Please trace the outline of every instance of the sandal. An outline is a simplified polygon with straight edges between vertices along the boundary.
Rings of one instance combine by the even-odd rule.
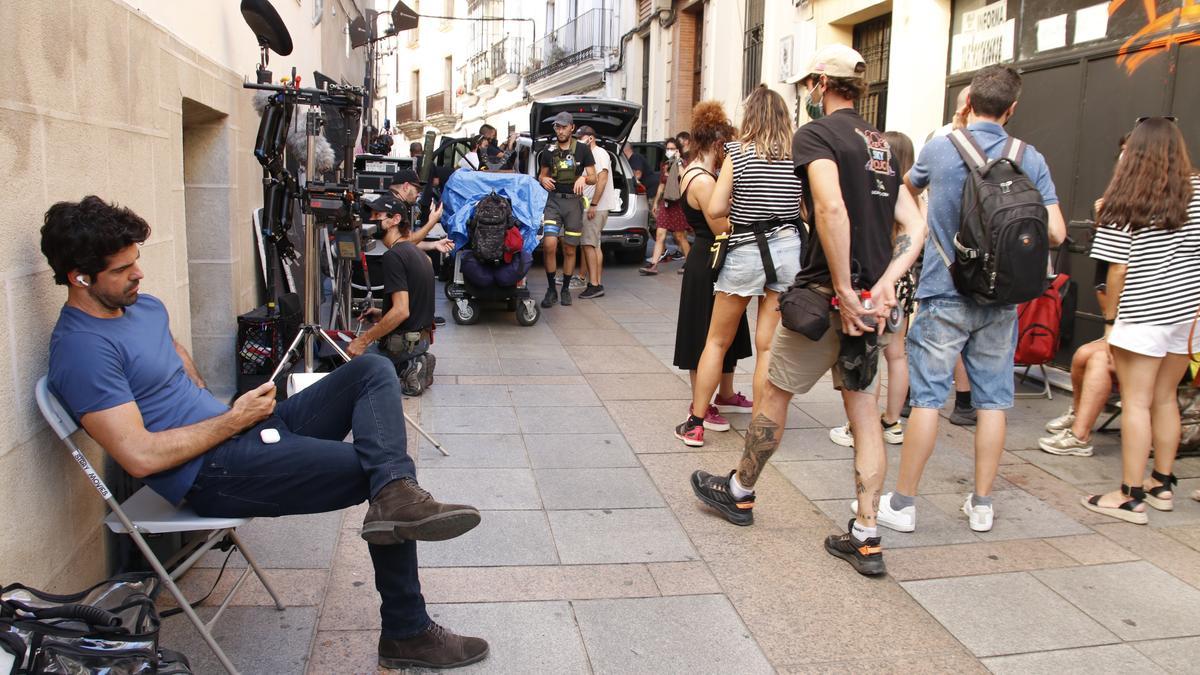
[[[639,269],[639,274],[645,276],[650,275],[654,275],[658,274],[657,265],[651,265]]]
[[[1144,500],[1149,506],[1161,511],[1173,511],[1173,491],[1172,487],[1178,483],[1177,478],[1172,474],[1161,474],[1156,471],[1152,470],[1151,477],[1162,484],[1158,486],[1146,489],[1146,494]],[[1170,495],[1164,497],[1164,494]]]
[[[1103,495],[1094,495],[1082,498],[1081,502],[1086,509],[1135,524],[1147,524],[1148,517],[1145,511],[1135,511],[1136,507],[1142,503],[1145,497],[1145,490],[1141,487],[1131,487],[1122,483],[1121,488],[1122,494],[1130,498],[1116,507],[1106,507],[1099,504]]]

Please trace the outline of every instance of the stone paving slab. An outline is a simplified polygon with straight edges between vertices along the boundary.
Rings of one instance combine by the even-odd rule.
[[[640,466],[629,445],[621,434],[528,434],[523,437],[531,465],[536,469],[550,468],[623,467],[635,467]]]
[[[603,401],[628,400],[652,400],[656,399],[690,401],[691,397],[691,389],[683,379],[671,374],[592,374],[586,376],[591,387]]]
[[[281,612],[272,607],[230,607],[225,610],[212,631],[214,637],[236,668],[245,673],[301,673],[305,671],[317,621],[318,607],[290,607]],[[181,614],[164,620],[160,632],[160,646],[185,653],[195,673],[220,673],[224,672],[216,658],[188,619]],[[202,607],[196,613],[207,622],[215,612],[215,608]]]
[[[529,468],[530,464],[522,436],[515,434],[495,435],[482,442],[479,435],[439,433],[435,438],[450,455],[444,455],[423,438],[419,442],[419,458],[421,470],[443,468]],[[425,474],[421,473],[419,477],[423,480]]]
[[[1118,638],[1028,573],[1020,572],[968,577],[907,582],[902,586],[976,656],[981,657],[1117,643]]]
[[[589,434],[618,432],[618,428],[606,409],[600,406],[587,407],[560,408],[546,407],[518,407],[516,411],[522,433],[527,434],[550,434],[573,433]]]
[[[434,407],[421,409],[420,425],[430,434],[449,433],[490,434],[511,434],[519,432],[515,409],[504,407]]]
[[[1196,664],[1200,662],[1200,637],[1191,637],[1178,639],[1158,640],[1134,643],[1133,647],[1148,657],[1158,665],[1168,672],[1182,674],[1195,672]]]
[[[566,349],[580,371],[586,374],[655,373],[670,372],[655,356],[641,346],[592,347],[572,346]]]
[[[1186,526],[1161,528],[1161,532],[1180,542],[1185,544],[1194,549],[1200,552],[1200,525],[1190,525]]]
[[[332,564],[342,518],[341,512],[254,519],[238,529],[238,534],[260,566],[268,568],[307,569],[327,569]],[[227,557],[227,552],[212,549],[196,563],[197,568],[220,568]],[[228,566],[232,568],[246,567],[245,559],[235,551],[229,558]]]
[[[490,510],[481,512],[481,523],[473,530],[455,539],[438,542],[418,542],[418,558],[422,567],[501,566],[510,565],[553,565],[559,562],[551,532],[544,513],[539,510]]]
[[[521,469],[431,468],[420,471],[420,484],[444,503],[469,504],[481,510],[500,510],[541,509],[542,505],[531,469]]]
[[[263,570],[283,604],[288,607],[307,606],[319,606],[323,600],[329,573],[327,569],[284,569],[274,568]],[[211,593],[199,606],[219,606],[242,573],[242,569],[226,570],[217,583],[219,570],[212,568],[194,568],[176,582],[186,598],[195,600]],[[230,606],[274,606],[274,602],[256,575],[252,572],[232,599]],[[158,605],[163,610],[178,606],[172,595],[164,590],[159,596]]]
[[[502,375],[574,375],[581,372],[571,360],[561,357],[550,356],[541,358],[500,358],[500,370]]]
[[[636,454],[663,453],[741,451],[744,444],[744,438],[736,431],[722,432],[706,432],[705,447],[691,448],[685,445],[674,436],[674,427],[684,421],[688,403],[679,401],[614,401],[606,403],[606,408]]]
[[[635,346],[640,344],[631,333],[621,328],[604,329],[600,328],[563,328],[555,327],[555,332],[563,346]]]
[[[1045,540],[1047,544],[1061,551],[1079,563],[1086,565],[1104,564],[1133,561],[1140,559],[1137,555],[1123,548],[1111,540],[1099,534],[1082,535],[1050,538]]]
[[[1029,673],[1054,673],[1058,675],[1093,675],[1097,673],[1135,672],[1140,673],[1165,673],[1162,669],[1129,645],[1106,645],[1100,646],[989,658],[983,661],[989,671],[996,675],[1025,675]]]
[[[1143,640],[1200,635],[1200,592],[1146,561],[1107,565],[1036,571],[1033,575],[1124,640]]]
[[[551,511],[548,515],[561,560],[566,564],[584,564],[697,560],[698,554],[667,508],[657,509],[635,509]]]
[[[438,383],[426,392],[421,398],[423,405],[431,407],[492,406],[499,406],[508,407],[512,405],[506,385],[467,385]]]
[[[453,671],[457,673],[498,673],[520,675],[531,673],[589,673],[588,660],[571,605],[566,602],[513,602],[429,605],[427,610],[434,621],[468,635],[485,636],[489,643],[489,655],[484,661]]]
[[[989,673],[978,660],[961,648],[960,650],[884,659],[868,659],[794,665],[787,665],[777,668],[779,675],[860,675],[864,673],[896,675],[908,675],[912,673],[934,673],[952,675],[984,674]]]
[[[1200,588],[1200,553],[1188,546],[1152,528],[1115,521],[1108,519],[1109,523],[1093,526],[1094,530],[1107,537],[1133,553],[1196,588]]]
[[[646,508],[664,507],[665,504],[643,468],[579,468],[537,469],[534,473],[543,502],[548,510]]]
[[[725,597],[717,595],[683,597],[578,601],[574,604],[576,616],[595,674],[649,673],[770,673],[774,671],[734,609]]]
[[[435,368],[435,388],[437,384],[437,377],[443,375],[458,376],[500,375],[499,359],[493,356],[480,357],[448,355],[444,356],[437,354],[437,362]],[[453,353],[453,347],[441,351]]]
[[[585,384],[513,384],[508,387],[513,405],[520,407],[573,407],[600,406],[601,402],[593,391],[591,387]]]
[[[570,600],[630,597],[651,597],[680,594],[665,592],[656,568],[673,565],[703,565],[703,563],[652,563],[648,564],[629,564],[426,568],[422,570],[422,592],[430,603],[503,602],[546,600]],[[668,579],[691,580],[699,589],[702,577],[700,572],[685,570],[666,574]],[[668,583],[668,590],[676,590]]]
[[[993,505],[995,514],[993,530],[976,533],[979,538],[986,541],[1065,536],[1091,533],[1089,529],[1051,506],[1021,490],[999,490],[993,493]],[[946,514],[956,518],[965,525],[968,518],[961,511],[968,494],[926,495],[927,499]]]
[[[962,576],[969,576],[1072,566],[1078,564],[1075,560],[1043,540],[1026,540],[976,543],[959,545],[900,548],[891,545],[906,535],[885,535],[885,558],[889,574],[896,580],[907,581]]]
[[[786,429],[775,453],[770,461],[774,463],[793,461],[826,460],[845,460],[854,458],[854,449],[836,444],[829,440],[828,430],[821,428],[806,428],[802,429]]]

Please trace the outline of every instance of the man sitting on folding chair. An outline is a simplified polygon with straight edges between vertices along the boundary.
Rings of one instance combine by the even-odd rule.
[[[265,517],[334,511],[370,500],[361,535],[369,545],[381,604],[382,629],[378,660],[383,667],[454,667],[480,661],[489,650],[483,639],[456,635],[431,622],[421,595],[415,541],[449,540],[477,526],[480,512],[469,506],[438,503],[416,483],[414,462],[407,451],[400,385],[390,360],[371,353],[353,360],[276,407],[274,383],[267,383],[237,398],[231,408],[214,399],[187,352],[171,335],[167,311],[160,299],[137,292],[143,274],[138,265],[139,247],[151,233],[145,219],[91,195],[78,202],[58,202],[46,212],[40,245],[58,283],[68,286],[68,296],[50,340],[49,387],[81,425],[126,471],[178,506],[185,498],[198,515],[209,517]],[[352,430],[353,442],[343,441]]]

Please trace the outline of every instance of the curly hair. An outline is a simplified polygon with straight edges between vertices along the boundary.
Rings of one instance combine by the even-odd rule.
[[[793,128],[787,105],[781,95],[761,83],[744,101],[744,108],[742,132],[740,139],[743,149],[753,142],[756,156],[771,161],[787,160],[791,158],[791,144]]]
[[[1192,197],[1191,177],[1194,172],[1182,133],[1174,122],[1162,117],[1153,117],[1138,125],[1130,134],[1124,150],[1104,195],[1098,219],[1101,224],[1123,227],[1127,225],[1133,230],[1150,227],[1176,229],[1188,222],[1188,204]]]
[[[861,77],[827,77],[827,85],[829,90],[833,91],[843,98],[853,102],[857,101],[863,97],[867,90],[867,82]]]
[[[691,138],[693,154],[710,152],[713,147],[731,139],[735,136],[736,132],[723,108],[720,102],[714,100],[700,101],[692,110],[691,121]]]
[[[41,232],[41,250],[53,270],[55,282],[61,285],[68,285],[67,274],[74,270],[93,277],[107,268],[109,258],[130,245],[143,243],[152,232],[146,221],[128,208],[110,204],[95,195],[90,195],[77,202],[57,202],[46,211]]]

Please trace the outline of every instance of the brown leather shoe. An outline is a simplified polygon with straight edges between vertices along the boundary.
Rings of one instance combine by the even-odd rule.
[[[402,478],[387,484],[372,500],[364,521],[361,537],[373,545],[393,545],[407,540],[438,541],[449,539],[462,535],[478,525],[481,517],[477,509],[468,505],[443,504],[435,500],[411,478]]]
[[[379,665],[384,668],[397,669],[417,667],[430,668],[455,668],[475,663],[485,658],[489,651],[488,643],[481,638],[462,636],[449,631],[432,620],[424,632],[412,637],[402,640],[379,638]]]

